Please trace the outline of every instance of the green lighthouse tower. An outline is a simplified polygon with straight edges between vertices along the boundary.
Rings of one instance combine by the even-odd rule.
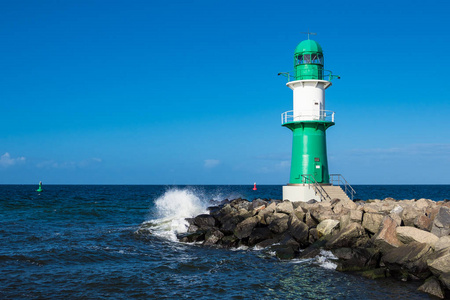
[[[330,72],[324,77],[324,58],[322,48],[318,42],[309,39],[303,41],[295,48],[294,57],[294,76],[289,76],[287,85],[293,92],[293,109],[282,114],[282,125],[293,132],[292,155],[289,183],[283,187],[283,199],[294,201],[307,201],[313,198],[320,202],[327,194],[323,187],[330,185],[330,179],[327,156],[326,137],[326,130],[335,124],[334,119],[334,112],[325,110],[325,90],[333,84],[329,81],[333,78]]]

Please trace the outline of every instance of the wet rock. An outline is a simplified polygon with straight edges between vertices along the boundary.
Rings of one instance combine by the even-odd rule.
[[[430,278],[426,280],[424,284],[421,285],[418,289],[418,290],[429,294],[439,298],[444,299],[445,294],[438,280],[434,277],[430,277]]]
[[[442,284],[447,290],[450,290],[450,273],[444,273],[439,276],[439,280]]]
[[[385,268],[377,268],[375,269],[369,270],[361,272],[360,275],[362,275],[362,276],[373,280],[376,279],[385,278],[390,276],[388,272],[387,272]]]
[[[202,214],[197,216],[194,218],[194,225],[198,226],[201,229],[206,229],[214,227],[216,225],[216,221],[214,217],[210,215],[206,214]]]
[[[264,208],[267,206],[268,202],[264,200],[258,198],[258,199],[253,200],[251,203],[251,209],[253,210],[262,206],[264,206]]]
[[[327,249],[346,247],[354,248],[365,245],[368,241],[368,237],[364,229],[360,224],[356,223],[352,223],[343,229],[338,233],[333,235],[326,245]]]
[[[373,234],[374,234],[378,233],[381,224],[384,218],[384,215],[376,213],[365,213],[363,217],[362,226],[367,230]]]
[[[220,240],[220,244],[224,247],[228,248],[237,247],[239,240],[235,235],[227,235]]]
[[[397,227],[396,230],[398,240],[405,244],[408,244],[415,241],[420,243],[424,243],[428,244],[433,248],[434,248],[436,243],[439,239],[438,237],[433,234],[417,228],[409,226],[400,226],[402,227]]]
[[[188,228],[187,232],[190,233],[191,233],[195,232],[199,230],[199,227],[193,224],[191,224]]]
[[[340,259],[337,269],[339,271],[361,271],[375,268],[380,257],[380,253],[376,249],[372,248],[339,248],[332,251],[334,255]]]
[[[248,241],[249,246],[253,246],[263,241],[271,239],[272,237],[273,236],[271,231],[267,227],[264,227],[260,228],[253,228],[253,229],[249,237],[249,243]]]
[[[319,236],[318,233],[317,228],[311,228],[309,229],[308,240],[309,244],[312,244],[319,240]]]
[[[317,226],[319,222],[315,219],[312,216],[310,212],[311,211],[308,211],[305,216],[305,222],[307,226],[311,228],[311,227],[315,227]]]
[[[284,245],[276,245],[271,247],[272,250],[275,251],[276,257],[282,260],[289,260],[295,258],[295,251],[292,247]]]
[[[432,252],[430,245],[422,243],[414,242],[399,247],[392,250],[384,255],[380,260],[387,266],[389,270],[395,277],[399,277],[403,278],[405,275],[405,271],[410,274],[423,279],[427,278],[430,274],[429,268],[428,268],[426,260],[427,256],[431,254]]]
[[[259,217],[258,216],[254,216],[246,219],[243,221],[237,224],[235,229],[234,232],[235,236],[241,239],[249,237],[252,231],[255,227],[259,221]]]
[[[197,231],[197,232],[179,235],[176,237],[178,238],[180,242],[189,243],[199,242],[204,240],[205,238],[205,232],[201,231]]]
[[[265,248],[279,242],[279,239],[275,238],[271,238],[273,239],[268,239],[263,241],[256,244],[255,247],[260,248]]]
[[[224,234],[220,231],[216,229],[212,229],[214,230],[207,231],[205,235],[205,239],[203,245],[204,245],[208,246],[213,245],[220,241],[224,236]]]
[[[321,222],[317,225],[317,230],[319,238],[325,235],[331,234],[338,229],[340,222],[336,220],[329,219]]]
[[[439,237],[450,235],[450,208],[446,207],[447,206],[442,206],[434,219],[433,225],[431,231],[434,234]]]

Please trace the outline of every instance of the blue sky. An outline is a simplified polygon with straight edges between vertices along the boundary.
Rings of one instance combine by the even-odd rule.
[[[450,94],[447,81],[450,68],[450,35],[449,2],[443,1],[238,1],[43,1],[1,1],[0,9],[0,184],[42,182],[49,184],[253,184],[285,184],[289,179],[292,133],[280,125],[280,113],[292,109],[292,92],[278,72],[293,71],[293,51],[298,43],[308,37],[300,32],[310,30],[319,34],[315,38],[324,50],[326,68],[341,76],[326,93],[326,108],[336,112],[336,125],[327,131],[329,166],[332,173],[341,173],[353,184],[450,184]]]

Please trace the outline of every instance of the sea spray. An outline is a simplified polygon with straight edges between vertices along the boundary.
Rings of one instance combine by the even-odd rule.
[[[185,219],[207,212],[208,201],[206,199],[203,195],[190,188],[185,188],[181,189],[177,188],[172,188],[168,190],[154,201],[155,205],[157,219],[149,220],[143,223],[140,229],[146,229],[153,234],[173,241],[177,241],[176,234],[186,232],[189,224]]]

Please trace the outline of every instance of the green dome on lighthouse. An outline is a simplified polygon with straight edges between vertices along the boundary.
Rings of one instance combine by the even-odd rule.
[[[294,56],[294,60],[295,80],[323,80],[324,60],[322,48],[319,43],[313,40],[307,40],[301,41],[295,49]]]
[[[319,43],[313,40],[305,40],[298,44],[298,45],[295,50],[295,54],[299,54],[310,53],[314,52],[317,53],[323,53],[322,48]]]

